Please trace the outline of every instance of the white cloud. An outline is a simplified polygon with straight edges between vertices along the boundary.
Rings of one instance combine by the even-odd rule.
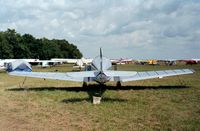
[[[200,2],[196,0],[135,0],[134,1],[126,0],[121,1],[117,0],[83,0],[79,1],[71,0],[17,0],[19,1],[11,0],[8,1],[4,0],[0,0],[0,29],[5,30],[8,28],[14,28],[21,33],[29,33],[37,37],[60,38],[64,38],[77,45],[81,50],[85,56],[90,57],[97,55],[98,47],[103,47],[107,56],[110,57],[124,57],[147,58],[167,58],[165,57],[175,58],[200,57],[199,35],[200,29]]]

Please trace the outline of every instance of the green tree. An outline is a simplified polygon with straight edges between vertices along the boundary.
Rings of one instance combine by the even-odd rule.
[[[12,50],[13,49],[12,45],[10,45],[8,41],[6,39],[3,33],[1,31],[0,34],[0,54],[1,58],[0,56],[1,59],[12,58],[14,57]]]
[[[0,54],[2,59],[17,58],[17,59],[26,58],[32,58],[37,59],[35,58],[42,59],[61,58],[81,58],[82,56],[81,52],[78,49],[75,45],[68,43],[68,41],[63,39],[63,40],[54,39],[52,40],[46,39],[48,38],[37,39],[31,35],[30,34],[26,34],[22,35],[22,36],[13,29],[8,29],[8,30],[4,32],[0,32]]]

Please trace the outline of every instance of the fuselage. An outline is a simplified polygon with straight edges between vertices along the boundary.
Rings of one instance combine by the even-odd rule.
[[[110,79],[110,77],[106,76],[103,72],[99,72],[98,76],[97,74],[94,80],[98,83],[101,84],[103,84],[109,81]]]
[[[97,83],[102,84],[103,84],[109,81],[110,79],[111,78],[105,75],[107,74],[104,74],[104,70],[105,71],[111,68],[112,66],[111,62],[108,58],[100,56],[97,56],[92,62],[92,64],[93,68],[99,73],[96,73],[96,77],[94,79]]]

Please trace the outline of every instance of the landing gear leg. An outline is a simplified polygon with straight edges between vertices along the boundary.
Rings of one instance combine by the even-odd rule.
[[[93,95],[93,104],[100,104],[101,102],[102,96],[105,91],[105,85],[103,84],[99,84],[99,90],[98,88],[96,94]]]
[[[121,87],[121,82],[119,81],[117,81],[116,85],[117,87]]]
[[[86,88],[87,86],[87,82],[83,82],[82,87]]]

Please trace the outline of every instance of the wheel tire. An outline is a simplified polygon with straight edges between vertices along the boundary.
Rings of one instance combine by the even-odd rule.
[[[87,82],[83,82],[83,83],[82,87],[86,88],[87,86]]]
[[[117,87],[121,87],[121,82],[119,80],[116,85]]]

